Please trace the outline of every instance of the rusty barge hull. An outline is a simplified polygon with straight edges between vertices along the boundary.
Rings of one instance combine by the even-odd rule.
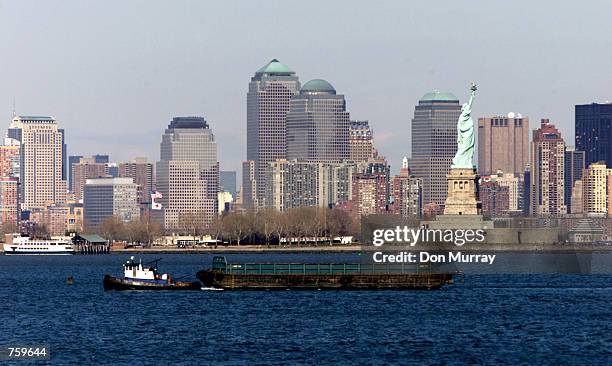
[[[197,277],[205,287],[221,288],[227,290],[285,290],[289,289],[296,290],[435,290],[453,282],[453,275],[449,273],[392,274],[255,274],[229,274],[214,270],[204,270],[197,273]]]

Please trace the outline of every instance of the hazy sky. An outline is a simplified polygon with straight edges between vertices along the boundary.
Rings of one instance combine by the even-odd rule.
[[[566,140],[573,144],[574,105],[612,99],[612,2],[604,1],[268,1],[0,1],[0,114],[8,127],[15,97],[18,115],[53,115],[66,130],[69,154],[109,153],[115,162],[142,155],[157,161],[162,131],[173,116],[204,115],[218,140],[221,168],[238,170],[246,155],[246,92],[251,75],[274,57],[295,70],[303,83],[314,78],[325,78],[345,97],[352,119],[369,119],[375,133],[376,145],[397,170],[403,155],[410,153],[410,125],[415,103],[425,93],[434,89],[453,92],[464,102],[472,79],[480,85],[473,117],[516,111],[529,117],[534,128],[542,117],[549,117],[561,130]]]

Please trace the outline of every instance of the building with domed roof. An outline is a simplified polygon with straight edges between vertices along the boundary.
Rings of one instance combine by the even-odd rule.
[[[443,209],[447,195],[447,180],[446,176],[450,171],[452,161],[457,149],[457,121],[461,113],[461,106],[457,97],[453,93],[435,91],[426,94],[420,99],[418,104],[415,108],[411,129],[412,150],[409,165],[411,173],[417,178],[422,179],[423,186],[422,195],[423,205],[434,203]]]
[[[291,99],[290,110],[287,116],[286,138],[287,146],[287,159],[324,163],[338,163],[349,158],[349,139],[350,119],[349,114],[346,110],[346,103],[343,95],[338,95],[335,89],[327,80],[315,79],[304,84],[299,93]]]
[[[274,58],[264,66],[257,70],[251,79],[247,95],[247,160],[243,164],[243,178],[242,191],[245,208],[252,208],[265,207],[266,181],[271,162],[286,158],[286,142],[285,138],[286,126],[286,116],[289,109],[291,97],[299,93],[300,87],[300,82],[294,71]]]

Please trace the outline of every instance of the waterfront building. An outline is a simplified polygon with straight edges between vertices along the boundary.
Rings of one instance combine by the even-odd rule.
[[[19,216],[19,203],[18,199],[19,195],[19,191],[18,187],[19,181],[17,177],[3,176],[0,179],[0,225],[11,224],[17,225]]]
[[[299,80],[294,71],[274,58],[273,60],[258,70],[251,79],[247,96],[247,161],[254,162],[254,176],[251,186],[256,192],[255,196],[244,194],[245,206],[257,208],[266,206],[265,201],[269,164],[277,160],[286,158],[286,116],[289,111],[291,98],[299,92],[300,88]],[[250,177],[252,172],[248,170],[243,172],[243,177]],[[242,167],[251,168],[250,163]]]
[[[387,179],[384,173],[364,174],[358,173],[353,176],[352,202],[351,202],[356,214],[360,216],[387,213],[388,188]]]
[[[367,161],[373,157],[373,132],[368,121],[351,121],[349,128],[349,160],[357,162]]]
[[[137,157],[131,161],[117,164],[117,177],[132,178],[138,186],[138,201],[142,210],[147,209],[151,203],[151,199],[150,195],[153,190],[153,164],[147,161],[147,157]]]
[[[479,189],[479,193],[482,206],[482,214],[486,217],[492,218],[506,216],[509,211],[509,202],[510,204],[509,190],[507,186],[502,186],[499,182],[491,180],[480,181]]]
[[[339,95],[330,83],[321,79],[314,79],[304,84],[298,95],[292,97],[290,103],[290,109],[287,115],[286,131],[287,159],[325,163],[340,162],[349,158],[349,135],[350,119],[349,114],[346,110],[346,103],[343,95]]]
[[[9,137],[15,139],[21,143],[21,172],[20,176],[21,192],[21,208],[27,210],[46,207],[50,204],[61,204],[65,200],[67,188],[66,183],[64,162],[66,151],[63,130],[59,129],[57,121],[53,117],[41,116],[15,116],[9,128]]]
[[[566,146],[564,157],[564,170],[565,202],[567,206],[567,211],[573,213],[571,206],[572,189],[576,181],[582,179],[582,174],[585,167],[585,152],[576,150],[574,146]]]
[[[412,151],[409,166],[412,173],[423,182],[423,204],[435,203],[439,208],[443,208],[447,195],[447,175],[450,171],[452,161],[457,149],[457,121],[461,113],[461,106],[457,97],[451,93],[433,92],[424,95],[419,101],[415,109],[411,127]]]
[[[608,176],[612,175],[612,169],[608,169],[605,162],[601,160],[601,162],[590,164],[584,171],[582,177],[583,201],[583,213],[592,216],[605,216],[608,212],[608,186]]]
[[[393,203],[391,207],[393,212],[404,217],[420,217],[422,213],[422,180],[410,174],[407,157],[404,157],[403,160],[399,175],[395,176],[391,179],[391,194]]]
[[[575,145],[577,150],[585,152],[585,166],[602,161],[606,162],[607,168],[612,168],[612,102],[606,102],[604,103],[594,103],[575,106]]]
[[[478,118],[478,172],[482,175],[488,175],[495,174],[498,170],[506,173],[523,174],[529,159],[529,118],[511,112],[506,116],[497,116],[482,118]]]
[[[156,201],[162,205],[161,211],[156,211],[156,215],[160,215],[166,229],[170,230],[178,228],[182,215],[190,215],[197,220],[198,224],[204,227],[208,226],[218,212],[219,167],[217,156],[218,152],[215,137],[204,118],[200,117],[175,117],[170,123],[162,136],[162,141],[160,147],[160,160],[157,164],[156,173],[156,189],[164,196]]]
[[[77,200],[83,200],[83,189],[87,179],[110,177],[108,171],[108,167],[106,163],[97,163],[95,157],[84,157],[80,159],[78,163],[73,164],[71,170],[72,182],[71,191]]]
[[[237,175],[236,171],[219,171],[219,182],[220,186],[219,191],[229,192],[234,198],[237,196]]]
[[[90,230],[97,228],[104,220],[112,217],[116,217],[122,221],[127,222],[139,219],[140,215],[140,211],[138,203],[138,188],[131,178],[99,178],[95,179],[87,179],[84,188],[84,197],[83,201],[84,219],[85,226]]]
[[[530,179],[531,185],[530,190],[531,196],[530,201],[531,205],[530,210],[531,215],[544,216],[553,216],[565,214],[567,213],[565,202],[564,185],[564,164],[565,142],[557,128],[547,119],[542,119],[540,128],[533,131],[533,139],[531,145],[531,174]]]

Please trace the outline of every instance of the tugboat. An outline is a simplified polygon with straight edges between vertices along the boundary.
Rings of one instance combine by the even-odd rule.
[[[113,277],[108,274],[104,276],[104,289],[107,290],[201,290],[201,285],[197,282],[186,282],[174,281],[170,275],[166,274],[159,275],[157,265],[161,258],[143,264],[142,261],[135,262],[133,256],[123,265],[124,273],[124,278]]]

